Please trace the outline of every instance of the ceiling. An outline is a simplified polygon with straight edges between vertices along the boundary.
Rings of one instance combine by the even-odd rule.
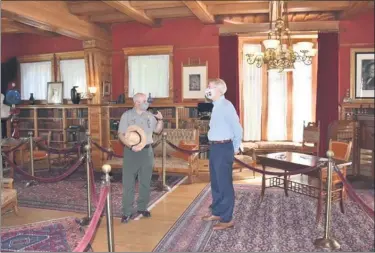
[[[1,7],[2,11],[1,28],[1,33],[31,33],[46,36],[52,36],[59,34],[80,39],[95,39],[108,40],[111,25],[117,23],[138,22],[153,27],[161,26],[161,21],[166,19],[191,17],[199,19],[203,24],[217,24],[227,32],[250,31],[267,31],[270,14],[270,1],[139,1],[75,1],[3,1]],[[295,29],[308,29],[312,30],[327,29],[337,26],[339,20],[346,19],[374,7],[374,1],[288,1],[288,19],[292,26],[295,25]]]

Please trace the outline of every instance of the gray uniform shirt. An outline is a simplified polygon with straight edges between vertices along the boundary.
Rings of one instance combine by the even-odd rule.
[[[119,135],[121,133],[125,133],[128,127],[132,125],[136,125],[142,128],[145,132],[147,139],[147,144],[149,144],[153,143],[152,135],[155,130],[157,125],[157,121],[153,114],[149,112],[146,111],[141,114],[138,114],[134,108],[123,113],[120,120],[118,131]]]

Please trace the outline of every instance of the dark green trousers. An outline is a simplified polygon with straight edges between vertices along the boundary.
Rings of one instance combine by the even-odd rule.
[[[139,189],[139,194],[137,202],[137,211],[143,211],[147,210],[148,203],[150,198],[150,186],[152,174],[154,163],[154,157],[153,148],[151,147],[146,148],[138,152],[134,152],[129,149],[125,147],[124,150],[124,154],[122,176],[123,187],[122,208],[123,215],[130,216],[133,212],[133,205],[135,193],[135,180],[138,175]]]

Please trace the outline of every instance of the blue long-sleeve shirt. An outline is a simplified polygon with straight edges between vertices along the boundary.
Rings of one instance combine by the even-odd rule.
[[[233,142],[234,151],[236,152],[239,150],[242,140],[243,130],[240,124],[238,115],[233,105],[229,100],[225,99],[225,97],[223,94],[218,100],[213,102],[213,107],[212,111],[211,118],[209,125],[208,137],[209,141],[213,141],[232,140]]]

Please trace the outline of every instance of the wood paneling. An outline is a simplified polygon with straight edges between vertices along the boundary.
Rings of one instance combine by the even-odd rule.
[[[196,17],[204,23],[208,24],[213,23],[215,23],[215,20],[213,15],[207,10],[207,6],[201,1],[191,0],[182,2],[194,13]]]

